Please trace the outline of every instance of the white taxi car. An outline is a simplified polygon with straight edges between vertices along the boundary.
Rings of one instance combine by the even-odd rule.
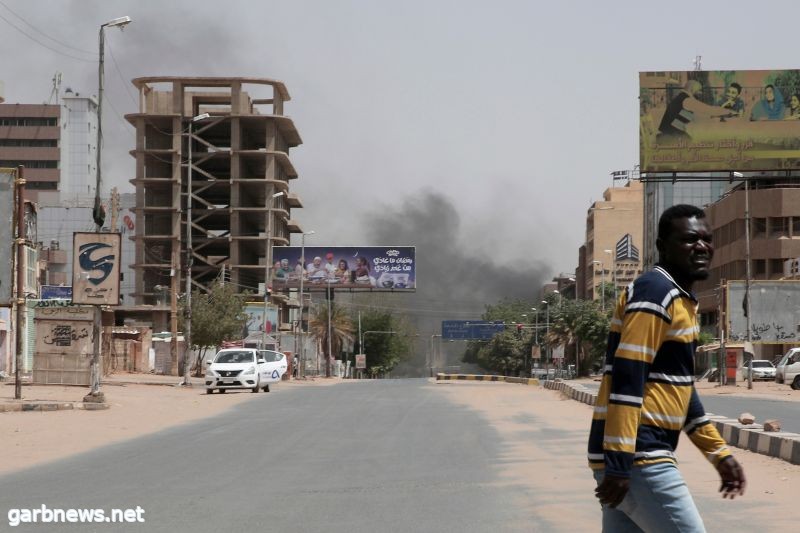
[[[207,394],[211,394],[215,388],[221,393],[225,393],[229,389],[250,389],[255,393],[262,389],[269,393],[269,384],[280,381],[287,368],[287,363],[285,355],[275,351],[250,348],[231,348],[221,350],[210,360],[206,361],[205,385]]]

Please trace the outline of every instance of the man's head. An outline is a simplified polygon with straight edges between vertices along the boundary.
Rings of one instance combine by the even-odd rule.
[[[313,258],[313,264],[316,268],[317,267],[321,266],[322,262],[322,261],[321,257],[317,256]]]
[[[735,100],[741,94],[742,88],[740,84],[733,82],[729,86],[726,92],[727,99]]]
[[[659,263],[666,268],[681,285],[689,289],[694,281],[707,279],[709,275],[709,268],[714,252],[711,231],[705,218],[705,213],[697,207],[690,205],[680,204],[669,208],[663,212],[659,220],[656,245],[659,252]]]
[[[326,258],[327,262],[332,263],[334,258],[334,254],[329,252],[329,253],[326,254]]]
[[[684,90],[694,97],[699,99],[702,95],[702,91],[703,87],[699,81],[695,80],[690,80],[685,83]]]

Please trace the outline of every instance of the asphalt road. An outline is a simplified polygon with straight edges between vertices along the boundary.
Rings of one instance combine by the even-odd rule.
[[[800,433],[800,409],[797,402],[723,395],[701,395],[701,400],[706,412],[735,419],[743,412],[748,412],[754,415],[758,424],[770,419],[777,419],[781,421],[782,431],[792,433]],[[598,383],[586,383],[586,387],[595,392],[600,388]]]
[[[275,387],[273,392],[241,404],[228,413],[0,478],[0,513],[19,508],[95,508],[102,509],[142,507],[145,523],[127,524],[22,525],[16,531],[180,531],[371,532],[478,532],[518,529],[504,526],[523,521],[522,511],[514,508],[508,489],[497,484],[496,464],[502,443],[487,421],[468,409],[450,404],[434,391],[436,386],[423,380],[385,380],[339,384],[335,386]],[[197,394],[200,402],[213,402],[216,397]],[[0,529],[5,530],[6,516],[0,516]]]

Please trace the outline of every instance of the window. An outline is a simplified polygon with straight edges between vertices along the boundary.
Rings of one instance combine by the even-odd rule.
[[[788,231],[789,219],[786,217],[769,217],[769,238],[784,238],[789,236]]]
[[[57,182],[53,181],[34,181],[26,180],[25,186],[26,190],[57,190]]]
[[[792,233],[793,237],[800,237],[800,217],[792,217]]]
[[[0,117],[0,126],[57,126],[57,118],[53,117]]]
[[[765,238],[766,234],[766,218],[752,218],[752,238]]]
[[[766,275],[766,260],[762,259],[758,259],[753,261],[753,273],[756,277],[760,276],[762,277]]]
[[[32,160],[28,161],[0,160],[0,167],[8,167],[13,168],[19,166],[23,166],[27,168],[58,168],[58,161]]]
[[[0,146],[5,147],[57,147],[57,140],[53,139],[0,139]]]

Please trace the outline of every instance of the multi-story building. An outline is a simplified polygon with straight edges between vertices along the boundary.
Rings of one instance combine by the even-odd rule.
[[[751,223],[751,280],[776,280],[792,276],[785,271],[785,265],[800,256],[800,178],[786,178],[779,180],[751,181],[749,199]],[[746,276],[745,205],[745,192],[743,186],[739,186],[705,209],[713,234],[715,250],[709,279],[695,283],[695,289],[700,305],[701,324],[705,330],[717,336],[720,302],[720,281],[744,280]],[[757,346],[758,357],[769,359],[784,351],[783,344]]]
[[[289,181],[299,177],[288,156],[289,150],[302,142],[293,122],[282,110],[290,95],[282,82],[262,78],[172,77],[147,77],[133,80],[140,96],[138,112],[126,117],[136,129],[136,146],[132,153],[136,161],[136,176],[131,181],[136,188],[135,225],[135,298],[137,304],[155,304],[160,296],[158,288],[169,286],[173,298],[184,290],[182,279],[185,271],[187,248],[191,247],[191,274],[193,286],[204,287],[221,275],[241,289],[256,292],[263,287],[269,266],[271,245],[288,245],[291,233],[301,232],[299,225],[291,219],[291,209],[302,207],[300,199],[289,191]],[[186,223],[190,225],[191,244],[187,242]],[[187,198],[191,198],[191,214],[189,218]]]
[[[59,162],[60,158],[59,141],[61,137],[60,119],[61,111],[59,105],[33,104],[0,104],[0,167],[9,167],[14,168],[21,165],[25,166],[26,192],[26,200],[38,201],[40,193],[57,190],[59,179]]]
[[[578,298],[600,300],[602,296],[600,289],[602,283],[613,284],[617,289],[625,286],[641,273],[641,260],[638,246],[641,246],[643,226],[643,190],[641,182],[637,180],[629,180],[625,186],[608,188],[603,192],[603,200],[594,202],[588,210],[586,220],[586,237],[584,245],[579,249],[579,264],[576,270],[576,290]]]

